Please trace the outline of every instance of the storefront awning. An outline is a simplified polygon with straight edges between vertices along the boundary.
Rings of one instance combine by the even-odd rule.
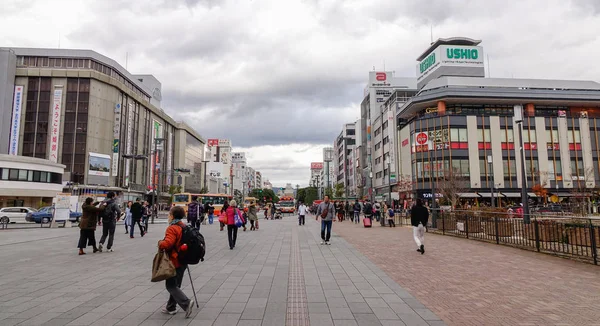
[[[528,196],[531,197],[539,197],[534,193],[528,193]]]
[[[477,194],[482,198],[491,198],[491,193],[487,193],[479,192]]]
[[[503,196],[509,198],[519,198],[521,197],[521,193],[499,193]]]
[[[458,196],[461,198],[479,198],[480,196],[476,193],[458,193]]]

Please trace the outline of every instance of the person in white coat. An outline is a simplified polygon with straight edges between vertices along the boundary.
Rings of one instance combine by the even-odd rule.
[[[130,209],[133,203],[131,202],[133,201],[128,201],[126,209],[124,222],[126,233],[127,234],[129,233],[129,229],[127,228],[131,227],[132,223],[132,215]]]
[[[298,215],[299,225],[305,225],[305,217],[308,213],[308,209],[306,205],[305,206],[303,202],[300,202],[300,204],[298,207],[298,211],[299,217]]]

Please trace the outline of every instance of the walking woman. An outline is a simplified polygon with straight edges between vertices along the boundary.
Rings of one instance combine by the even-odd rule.
[[[250,230],[253,231],[257,229],[258,229],[258,220],[256,204],[254,201],[250,201],[250,203],[248,209],[248,218],[251,224],[251,226]]]
[[[79,255],[84,255],[86,254],[83,250],[88,243],[92,245],[94,253],[98,252],[98,248],[96,246],[95,234],[96,226],[98,222],[98,213],[104,210],[104,206],[99,208],[94,206],[100,204],[97,202],[93,204],[93,198],[87,197],[82,207],[83,212],[79,226],[80,228],[80,236],[78,245],[79,251]]]
[[[132,201],[128,201],[125,215],[124,224],[126,232],[125,234],[129,234],[129,230],[128,227],[131,227],[132,223],[132,220],[131,207],[133,203]]]
[[[236,213],[244,224],[244,221],[242,213],[237,207],[237,202],[234,200],[230,200],[229,207],[225,210],[227,226],[229,246],[231,251],[235,247],[237,238],[237,231],[238,227],[236,226],[235,219]]]

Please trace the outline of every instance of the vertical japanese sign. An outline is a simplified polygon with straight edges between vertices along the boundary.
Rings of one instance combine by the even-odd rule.
[[[128,99],[127,112],[127,135],[126,154],[131,155],[133,148],[133,134],[134,112],[134,107],[132,103],[131,104]],[[130,165],[131,159],[127,159],[125,167],[125,186],[128,186],[130,182]]]
[[[115,105],[114,113],[113,136],[113,150],[112,171],[112,175],[117,177],[118,173],[118,164],[119,156],[120,144],[121,114],[122,110],[120,102]]]
[[[56,87],[54,91],[52,113],[51,118],[50,147],[50,151],[49,160],[56,163],[58,158],[58,149],[60,130],[61,104],[62,106],[62,95],[63,91],[62,86],[54,86]]]
[[[11,128],[10,136],[9,155],[18,155],[19,136],[22,111],[22,104],[23,86],[15,86],[14,96],[13,103],[13,109],[11,123],[12,123]]]
[[[173,158],[173,149],[174,145],[173,143],[174,139],[173,138],[173,133],[171,129],[168,135],[168,143],[167,150],[168,150],[166,166],[166,171],[170,171],[167,174],[167,185],[171,185],[171,174]]]
[[[163,134],[162,129],[162,124],[156,120],[153,120],[152,129],[152,151],[156,145],[158,151],[154,153],[152,157],[151,172],[151,180],[153,180],[153,184],[157,186],[159,181],[158,176],[160,169],[159,152],[163,150],[164,146],[162,142],[155,145],[156,141],[156,138],[162,138]]]
[[[387,126],[389,143],[389,150],[390,172],[389,170],[390,176],[390,183],[396,183],[396,178],[395,173],[391,173],[396,171],[396,165],[395,161],[396,155],[396,149],[395,145],[396,139],[396,129],[394,124],[395,120],[394,114],[394,110],[389,109],[387,119],[388,117]]]

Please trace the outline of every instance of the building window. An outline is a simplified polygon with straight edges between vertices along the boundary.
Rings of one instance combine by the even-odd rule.
[[[375,146],[375,150],[379,150],[381,147],[381,142],[378,142]]]
[[[454,149],[468,149],[468,138],[467,129],[465,128],[451,128],[450,131],[451,148]]]
[[[387,144],[389,141],[389,137],[385,136],[387,137],[383,138],[383,145]]]
[[[470,176],[469,160],[467,159],[452,159],[452,171],[458,176]]]
[[[481,129],[479,128],[477,133],[478,135],[478,148],[481,149],[491,149],[491,136],[490,129]]]
[[[516,161],[514,160],[503,160],[503,169],[504,177],[505,179],[509,179],[516,178],[516,172],[517,174],[516,165]]]
[[[501,130],[501,146],[502,150],[513,150],[515,149],[514,140],[514,136],[513,129],[503,129],[505,130]]]
[[[388,125],[388,121],[385,121],[382,125],[382,130],[385,130],[386,129]]]
[[[554,129],[550,130],[546,130],[547,145],[547,149],[550,150],[559,150],[560,148],[559,143],[558,130]]]
[[[573,180],[580,180],[582,181],[587,179],[585,178],[590,176],[586,176],[585,171],[582,160],[578,160],[572,159],[570,163],[571,165],[571,172]]]
[[[533,159],[527,159],[525,160],[526,164],[525,168],[526,170],[526,174],[528,177],[537,176],[539,172],[539,166],[538,161],[537,159],[531,160]]]
[[[582,150],[581,143],[581,137],[580,130],[569,129],[567,133],[568,140],[569,144],[569,150]]]
[[[523,146],[525,150],[537,150],[537,139],[535,130],[531,130],[527,128],[524,128],[523,133],[522,131],[524,144]]]
[[[382,177],[382,172],[377,172],[376,175],[376,179],[381,179]]]

